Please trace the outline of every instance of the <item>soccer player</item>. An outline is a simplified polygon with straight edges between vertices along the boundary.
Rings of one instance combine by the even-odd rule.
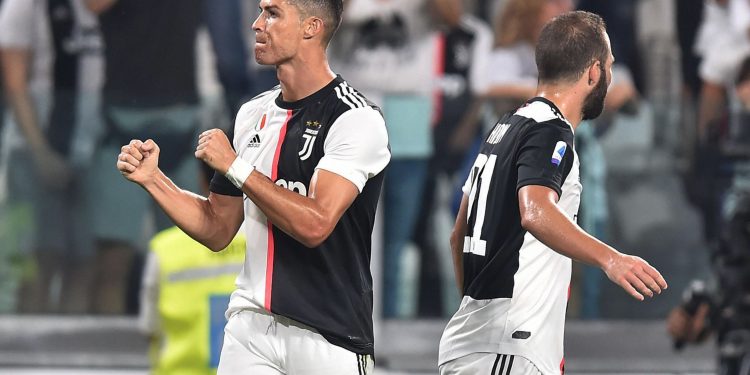
[[[486,138],[463,189],[465,193],[451,238],[451,243],[457,279],[463,298],[461,305],[446,327],[440,344],[439,363],[441,374],[558,374],[564,371],[563,348],[564,321],[571,271],[571,258],[598,266],[616,283],[640,301],[662,291],[667,285],[660,273],[640,258],[623,254],[585,233],[575,223],[581,192],[578,158],[574,149],[574,130],[582,120],[596,118],[601,112],[611,76],[611,67],[614,60],[603,20],[597,15],[580,11],[566,13],[552,20],[541,33],[535,52],[539,78],[536,96],[514,112],[504,115]]]
[[[261,13],[252,26],[256,34],[255,57],[260,64],[275,65],[281,85],[256,97],[240,109],[235,123],[233,146],[222,131],[215,129],[201,133],[195,156],[216,170],[208,199],[177,188],[158,168],[159,147],[151,140],[134,140],[122,148],[116,165],[126,178],[143,186],[182,230],[214,251],[226,246],[245,219],[247,246],[245,263],[230,301],[218,374],[370,374],[373,368],[372,280],[369,268],[372,227],[386,165],[390,159],[386,129],[380,110],[330,70],[325,49],[340,22],[343,5],[342,0],[260,0]]]

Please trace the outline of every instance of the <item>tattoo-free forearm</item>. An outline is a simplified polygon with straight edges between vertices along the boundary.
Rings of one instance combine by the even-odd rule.
[[[218,251],[226,247],[235,235],[242,221],[242,197],[219,196],[211,195],[206,198],[180,188],[159,170],[151,181],[143,186],[175,224],[191,237],[214,251]]]

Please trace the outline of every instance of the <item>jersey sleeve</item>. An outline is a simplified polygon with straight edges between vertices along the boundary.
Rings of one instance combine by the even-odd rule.
[[[572,166],[574,157],[572,145],[573,139],[572,132],[566,131],[564,127],[549,123],[533,124],[522,138],[518,150],[517,169],[518,173],[517,190],[529,185],[538,185],[547,187],[556,191],[559,197],[562,193],[562,185]]]
[[[390,153],[387,133],[383,117],[378,111],[370,107],[351,109],[341,115],[331,126],[324,143],[324,155],[320,160],[315,168],[329,171],[345,178],[354,184],[361,193],[368,179],[378,174],[386,167],[390,160]]]
[[[222,195],[235,196],[239,197],[243,196],[243,192],[235,186],[223,175],[215,171],[213,177],[210,182],[210,192]],[[227,132],[228,137],[236,152],[236,147],[233,141],[234,127]]]

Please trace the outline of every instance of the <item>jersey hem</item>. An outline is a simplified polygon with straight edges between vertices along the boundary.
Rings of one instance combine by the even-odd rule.
[[[475,353],[488,353],[512,355],[523,357],[534,365],[543,375],[560,375],[559,369],[551,368],[545,365],[535,353],[529,351],[529,349],[519,345],[506,343],[494,344],[488,342],[483,344],[476,344],[468,345],[463,348],[456,348],[439,354],[438,366],[441,366],[453,360]]]

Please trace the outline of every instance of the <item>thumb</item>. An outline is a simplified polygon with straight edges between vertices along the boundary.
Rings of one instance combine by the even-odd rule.
[[[158,155],[159,151],[158,145],[151,139],[146,140],[141,147],[141,150],[145,152],[153,153]]]

